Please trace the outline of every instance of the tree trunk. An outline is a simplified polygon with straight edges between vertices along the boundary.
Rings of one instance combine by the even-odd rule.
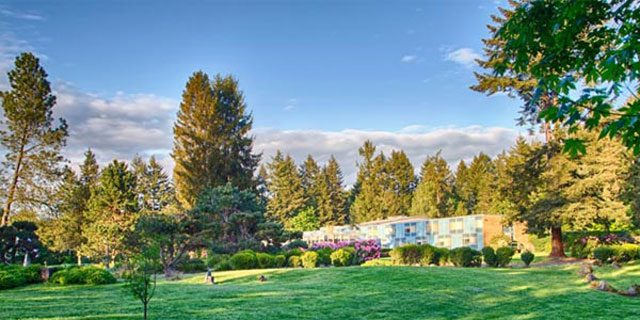
[[[82,256],[79,252],[75,254],[77,254],[77,264],[78,266],[82,266]]]
[[[26,252],[23,260],[23,267],[27,267],[29,266],[31,261],[30,256],[28,252]]]
[[[551,230],[551,237],[552,247],[550,255],[550,257],[557,258],[562,258],[566,257],[564,250],[562,238],[562,232],[561,227],[552,227]]]
[[[143,307],[144,311],[144,317],[143,315],[144,320],[147,320],[147,305],[145,302]]]
[[[16,164],[7,195],[6,201],[3,210],[2,218],[0,222],[0,226],[4,226],[8,225],[9,221],[9,217],[11,209],[12,204],[14,201],[16,188],[18,183],[24,155],[25,138],[23,136],[22,141],[16,162]]]

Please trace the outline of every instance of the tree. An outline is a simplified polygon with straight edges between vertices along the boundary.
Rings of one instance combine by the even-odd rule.
[[[128,266],[128,270],[125,276],[126,284],[126,288],[132,293],[134,297],[141,301],[143,305],[143,319],[146,320],[148,312],[148,305],[152,298],[154,297],[156,288],[156,269],[158,257],[157,253],[153,251],[145,252],[129,260]]]
[[[468,168],[463,159],[458,164],[455,175],[454,179],[453,188],[453,192],[455,196],[456,207],[455,211],[455,215],[458,216],[468,215],[472,212],[474,203],[473,195],[473,191],[471,187],[471,183],[469,177]]]
[[[427,157],[421,169],[420,181],[416,189],[413,199],[411,210],[411,215],[425,215],[434,218],[450,216],[453,209],[450,205],[453,194],[452,182],[453,178],[446,160],[441,157],[440,151],[433,156]]]
[[[323,167],[321,172],[316,178],[316,186],[318,194],[316,200],[320,226],[329,225],[342,225],[349,222],[348,212],[346,207],[347,195],[344,190],[343,185],[343,176],[337,161],[332,155],[327,164]]]
[[[2,218],[0,220],[0,226],[8,225],[14,203],[21,208],[34,207],[38,208],[47,207],[50,202],[48,196],[53,193],[51,189],[60,178],[62,174],[60,165],[64,159],[60,153],[68,135],[66,122],[62,119],[58,119],[59,125],[55,123],[52,114],[56,99],[52,94],[45,70],[40,66],[38,58],[30,53],[23,53],[15,59],[14,69],[8,72],[9,82],[11,89],[0,93],[5,121],[0,136],[1,143],[5,152],[5,160],[2,165],[5,172],[8,173]]]
[[[134,174],[128,170],[126,163],[115,160],[103,169],[97,186],[92,189],[87,212],[88,227],[82,232],[87,239],[83,251],[91,255],[104,257],[106,266],[110,266],[114,257],[125,250],[125,239],[133,230],[137,219],[138,205],[136,194],[136,182]]]
[[[401,150],[397,151],[393,151],[389,160],[386,164],[392,199],[390,204],[388,216],[392,216],[405,215],[411,211],[413,192],[416,187],[416,180],[414,168],[406,154]]]
[[[136,177],[137,184],[136,193],[138,200],[139,209],[156,212],[160,212],[166,207],[174,203],[175,195],[172,183],[162,167],[157,161],[154,156],[150,156],[148,164],[139,156],[135,156],[131,163],[132,171]]]
[[[294,217],[290,219],[288,225],[286,226],[287,230],[295,232],[301,232],[308,231],[317,230],[321,225],[319,221],[318,216],[314,207],[307,207],[302,210]]]
[[[496,178],[494,165],[490,157],[481,152],[481,153],[474,157],[467,171],[467,181],[471,193],[471,197],[468,201],[468,207],[471,213],[478,214],[490,214],[495,194],[494,185]]]
[[[252,116],[246,113],[246,106],[242,92],[238,89],[238,82],[232,76],[222,77],[218,74],[211,82],[204,72],[196,72],[189,79],[185,88],[174,128],[174,144],[172,156],[175,162],[174,179],[178,200],[186,208],[192,207],[200,193],[206,189],[224,185],[229,182],[243,189],[256,187],[253,175],[261,156],[252,153],[253,137],[248,135],[252,125]]]
[[[42,250],[41,244],[36,233],[37,226],[34,222],[26,221],[15,221],[10,225],[4,226],[0,226],[0,252],[3,252],[0,256],[0,262],[7,264],[15,263],[21,258],[25,267],[29,266],[32,258],[37,258],[40,254]]]
[[[365,158],[366,161],[360,167],[359,177],[362,176],[362,180],[360,185],[360,189],[351,207],[351,213],[356,223],[388,218],[389,204],[394,200],[386,170],[386,157],[381,153],[371,160],[367,160],[367,142],[365,146],[361,149],[361,153]]]
[[[536,81],[532,98],[526,105],[536,104],[543,97],[545,92],[554,92],[558,94],[553,104],[538,116],[543,119],[564,126],[571,132],[582,126],[589,130],[601,132],[599,138],[619,136],[626,147],[633,150],[635,155],[640,154],[640,125],[635,120],[638,115],[640,88],[637,84],[640,67],[636,61],[640,51],[640,4],[636,1],[615,0],[611,1],[565,1],[536,0],[513,4],[515,8],[495,33],[495,38],[503,44],[500,61],[490,67],[497,76],[511,71],[526,72]],[[585,140],[569,136],[565,142],[565,150],[573,155],[586,152]]]
[[[300,172],[302,180],[302,185],[304,189],[305,193],[305,197],[307,200],[307,206],[313,207],[317,207],[317,199],[319,196],[318,183],[321,172],[320,167],[312,156],[310,154],[307,158],[301,167]]]
[[[631,216],[631,220],[635,227],[640,227],[640,159],[635,159],[632,163],[624,179],[624,189],[622,194],[622,198],[629,207],[629,211]]]
[[[292,157],[288,155],[285,158],[279,150],[268,165],[269,173],[269,183],[268,188],[271,196],[267,205],[267,216],[288,226],[288,220],[294,217],[305,207],[307,203],[301,177],[300,176],[295,163]]]

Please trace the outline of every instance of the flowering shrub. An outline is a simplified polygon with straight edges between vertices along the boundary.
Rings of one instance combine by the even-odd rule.
[[[326,249],[326,248],[330,249],[334,251],[341,248],[346,247],[351,245],[351,242],[347,241],[341,241],[336,243],[330,242],[322,242],[314,243],[310,248],[310,250],[315,251],[322,249]]]
[[[379,259],[381,256],[381,247],[378,241],[372,239],[370,240],[355,241],[354,246],[354,250],[355,248],[357,258],[360,262],[364,262],[375,259]]]
[[[593,257],[594,249],[601,246],[618,245],[618,244],[633,243],[634,239],[624,235],[610,234],[607,234],[599,236],[592,235],[584,236],[573,241],[571,245],[571,256],[578,258],[589,258]]]

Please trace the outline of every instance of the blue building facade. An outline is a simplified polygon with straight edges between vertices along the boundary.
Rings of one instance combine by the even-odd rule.
[[[496,235],[505,234],[513,238],[513,232],[510,226],[502,224],[501,217],[496,215],[470,215],[468,216],[442,218],[412,217],[403,216],[368,222],[352,226],[329,226],[303,233],[303,240],[311,244],[319,242],[331,242],[365,240],[373,239],[378,240],[383,248],[394,248],[406,244],[429,244],[440,247],[451,248],[466,246],[480,250]]]

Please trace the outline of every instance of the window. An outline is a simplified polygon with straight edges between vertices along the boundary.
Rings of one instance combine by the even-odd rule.
[[[457,218],[459,219],[454,219],[450,224],[450,232],[455,234],[459,233],[463,233],[463,219],[461,218]]]
[[[405,237],[415,237],[416,235],[416,223],[405,223],[404,225],[405,233]]]

